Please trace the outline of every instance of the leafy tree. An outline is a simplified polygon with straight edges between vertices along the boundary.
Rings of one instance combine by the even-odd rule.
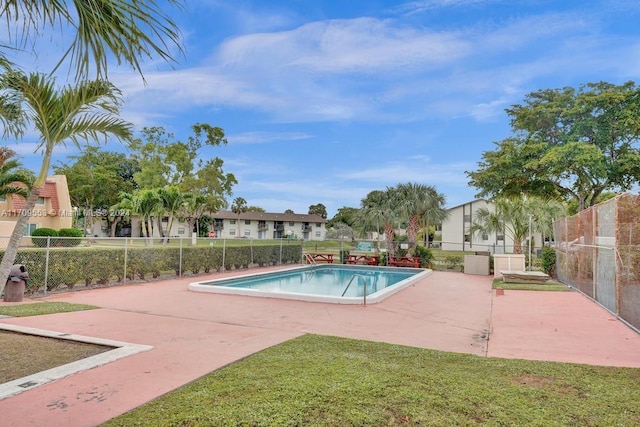
[[[71,142],[80,148],[85,141],[99,141],[111,136],[119,140],[129,140],[131,136],[131,124],[122,120],[117,115],[121,104],[120,93],[111,83],[102,80],[81,82],[76,85],[57,88],[54,79],[39,73],[26,74],[15,70],[8,70],[0,76],[0,102],[13,102],[12,109],[22,111],[23,122],[32,124],[39,137],[38,149],[43,155],[41,167],[26,202],[24,209],[28,212],[32,211],[39,197],[49,170],[53,150],[59,145]],[[17,222],[0,265],[0,293],[3,288],[14,260],[29,216],[20,216]]]
[[[131,192],[136,188],[133,179],[133,174],[138,168],[136,160],[129,157],[122,153],[104,151],[97,147],[88,147],[83,153],[77,156],[69,156],[76,161],[72,164],[63,163],[53,167],[55,173],[66,175],[72,204],[81,208],[81,215],[88,221],[87,226],[91,226],[92,213],[98,211],[106,211],[119,201],[119,193],[124,192]],[[114,219],[112,215],[105,216],[111,228],[111,223]]]
[[[237,229],[237,237],[241,237],[240,234],[240,214],[247,211],[247,203],[245,199],[241,197],[236,197],[233,201],[231,207],[232,212],[236,214],[237,218],[237,223],[236,221]]]
[[[266,212],[265,209],[257,206],[249,206],[246,208],[246,212],[255,212],[264,213]]]
[[[140,171],[134,174],[134,179],[140,188],[153,189],[161,188],[168,185],[176,185],[181,191],[196,193],[208,198],[208,202],[212,207],[212,212],[226,206],[225,196],[230,195],[233,186],[237,181],[234,175],[223,171],[223,160],[218,157],[206,160],[198,153],[204,146],[216,146],[225,145],[227,141],[221,128],[199,123],[192,126],[193,135],[185,141],[175,141],[173,134],[166,132],[164,128],[159,127],[145,128],[143,132],[143,139],[137,139],[131,143],[131,149],[140,166]]]
[[[353,228],[356,224],[359,209],[345,206],[338,209],[334,217],[330,219],[327,223],[327,227],[330,228],[335,226],[339,223],[343,223]]]
[[[324,219],[326,219],[328,215],[327,212],[325,205],[321,203],[309,206],[308,214],[315,214],[320,216]]]
[[[284,211],[284,214],[294,214],[294,211],[290,209],[288,209]]]
[[[338,222],[332,227],[327,230],[325,238],[328,239],[333,239],[348,240],[352,241],[355,239],[356,235],[355,231],[348,225],[342,222]]]
[[[618,86],[604,82],[584,84],[578,89],[570,88],[541,90],[527,95],[523,104],[515,105],[507,111],[515,135],[497,143],[495,150],[485,152],[476,172],[466,172],[470,179],[470,184],[479,189],[479,196],[516,196],[522,193],[546,197],[561,197],[566,200],[572,199],[576,201],[579,211],[594,204],[604,191],[628,191],[640,176],[640,152],[637,147],[640,130],[640,90],[632,81]]]
[[[478,209],[473,219],[473,223],[469,231],[475,235],[483,233],[501,233],[512,238],[514,245],[514,253],[521,254],[523,243],[528,237],[530,232],[540,232],[549,231],[554,220],[558,218],[564,214],[564,207],[559,203],[552,200],[546,200],[535,197],[522,196],[518,197],[509,197],[497,198],[492,201],[494,206],[490,206]]]
[[[51,29],[58,27],[66,32],[75,30],[74,37],[56,68],[60,66],[65,59],[69,58],[74,65],[70,69],[74,72],[77,82],[89,78],[89,72],[94,68],[99,78],[106,78],[108,58],[115,57],[118,64],[125,62],[142,75],[140,60],[144,57],[159,57],[166,61],[173,62],[172,49],[177,48],[182,51],[181,37],[177,26],[154,0],[119,0],[103,1],[99,3],[82,0],[62,1],[40,1],[6,0],[0,9],[0,17],[5,19],[11,35],[17,30],[12,41],[13,45],[2,44],[3,49],[24,48]],[[183,2],[175,0],[167,0],[167,5],[178,6]],[[5,52],[0,52],[0,58],[6,58]]]

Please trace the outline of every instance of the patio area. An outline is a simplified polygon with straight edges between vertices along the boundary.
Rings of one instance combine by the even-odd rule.
[[[496,296],[491,289],[491,277],[442,272],[435,273],[377,305],[354,306],[227,295],[194,293],[187,290],[187,283],[207,277],[189,278],[74,292],[49,296],[45,300],[92,304],[102,307],[96,310],[33,317],[0,319],[1,323],[26,326],[150,346],[152,349],[56,381],[0,401],[3,425],[91,426],[96,425],[248,355],[306,333],[330,335],[485,356],[584,363],[613,366],[640,367],[640,336],[598,305],[576,292],[505,291],[504,295]],[[235,273],[217,273],[208,277],[231,276]]]

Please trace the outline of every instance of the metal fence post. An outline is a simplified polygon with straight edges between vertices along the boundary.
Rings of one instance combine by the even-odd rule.
[[[128,277],[127,276],[128,253],[128,237],[124,237],[124,275],[123,282],[126,286]]]
[[[282,265],[283,249],[283,240],[281,237],[280,242],[280,256],[279,265]]]
[[[222,262],[222,266],[221,270],[224,271],[226,270],[225,264],[226,252],[226,238],[224,238],[223,241],[223,247]]]
[[[183,268],[182,269],[183,259],[183,239],[181,238],[178,240],[180,241],[179,248],[179,278],[182,278],[182,274]]]
[[[45,262],[44,283],[44,292],[45,296],[47,294],[48,284],[48,277],[49,261],[50,245],[51,237],[47,235],[47,247],[45,255]]]

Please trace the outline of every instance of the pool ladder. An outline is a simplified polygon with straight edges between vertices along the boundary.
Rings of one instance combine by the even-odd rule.
[[[365,276],[358,274],[354,274],[348,283],[346,287],[341,296],[344,297],[344,296],[349,288],[354,279],[358,277],[363,279],[364,287],[364,305],[366,305],[367,287],[367,281]]]

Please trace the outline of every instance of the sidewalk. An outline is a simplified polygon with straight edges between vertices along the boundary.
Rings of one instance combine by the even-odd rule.
[[[379,304],[364,306],[352,306],[190,292],[186,286],[193,278],[75,292],[50,296],[45,300],[92,304],[103,307],[97,310],[24,318],[0,319],[2,323],[20,325],[153,346],[153,350],[140,353],[71,376],[0,401],[3,425],[91,426],[99,424],[208,373],[253,353],[306,333],[331,335],[486,356],[569,361],[606,365],[640,367],[640,336],[582,295],[575,293],[508,291],[502,296],[494,296],[491,290],[491,277],[435,272],[428,277]]]

